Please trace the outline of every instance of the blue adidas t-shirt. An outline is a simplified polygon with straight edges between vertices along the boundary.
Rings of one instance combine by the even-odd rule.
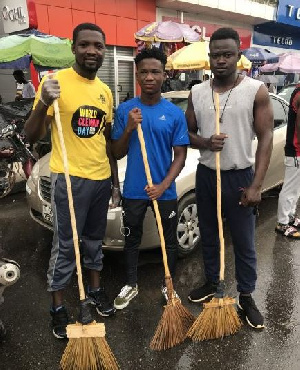
[[[142,127],[153,184],[160,184],[166,176],[170,168],[173,158],[173,147],[190,145],[186,120],[183,111],[172,103],[163,98],[157,104],[149,106],[143,104],[139,98],[134,98],[119,105],[114,119],[114,123],[112,131],[112,139],[116,140],[121,137],[127,125],[128,117],[130,111],[135,108],[141,109],[142,115]],[[136,129],[132,134],[130,138],[123,194],[124,198],[137,199],[149,199],[145,189],[147,182],[138,135]],[[175,180],[171,185],[162,195],[159,199],[164,200],[177,199]]]

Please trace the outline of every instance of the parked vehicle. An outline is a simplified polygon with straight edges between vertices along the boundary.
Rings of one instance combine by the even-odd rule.
[[[200,235],[198,227],[198,221],[195,197],[195,173],[198,161],[200,155],[198,150],[188,148],[188,152],[185,166],[176,180],[179,207],[178,213],[177,237],[179,244],[179,254],[183,256],[187,255],[196,249],[200,240]],[[50,197],[49,160],[51,154],[48,154],[38,161],[35,165],[26,186],[28,203],[31,216],[35,221],[48,228],[51,229],[52,225],[52,217]],[[274,145],[270,166],[263,185],[263,191],[276,187],[282,183],[284,175],[284,152],[283,150],[285,142],[288,107],[288,102],[271,93],[270,95],[274,111],[275,124],[273,145]],[[108,210],[106,234],[103,243],[103,248],[114,250],[122,250],[124,243],[124,233],[127,231],[123,229],[122,218],[122,207]],[[151,210],[149,209],[146,214],[144,232],[141,245],[141,249],[147,249],[154,248],[160,245],[155,220]],[[189,91],[174,91],[163,94],[165,98],[173,102],[184,110],[186,109]],[[118,162],[119,176],[121,188],[124,180],[126,167],[126,157]],[[253,142],[253,151],[257,146],[256,138]]]
[[[16,120],[0,130],[0,198],[3,198],[11,192],[15,184],[17,176],[22,171],[27,180],[29,176],[36,160],[30,150],[29,145],[25,140],[25,138],[21,133],[24,122],[23,120]]]
[[[289,84],[291,85],[284,86],[281,90],[277,95],[285,100],[289,103],[291,96],[294,90],[298,84]]]

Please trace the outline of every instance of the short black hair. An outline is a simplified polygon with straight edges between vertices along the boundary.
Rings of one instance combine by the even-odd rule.
[[[78,36],[79,32],[83,30],[88,30],[97,31],[102,34],[105,43],[106,39],[106,37],[104,31],[97,25],[93,23],[81,23],[74,28],[73,33],[73,44],[75,44]]]
[[[144,48],[139,54],[138,53],[134,59],[136,67],[142,60],[152,58],[159,60],[162,64],[163,68],[163,70],[165,70],[165,66],[167,62],[167,57],[161,50],[156,47],[152,47],[151,49],[147,48]]]
[[[225,28],[220,28],[218,29],[214,32],[213,33],[210,39],[210,43],[217,40],[232,39],[235,41],[239,49],[240,45],[240,39],[238,34],[237,31],[232,28],[228,28],[224,27]]]
[[[21,70],[14,70],[13,75],[16,76],[25,77],[25,75],[23,71]]]

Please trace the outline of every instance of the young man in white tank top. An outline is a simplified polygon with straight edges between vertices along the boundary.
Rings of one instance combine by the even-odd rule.
[[[204,265],[207,282],[199,288],[192,290],[189,295],[189,299],[193,302],[202,302],[214,295],[219,283],[219,244],[216,205],[216,189],[215,152],[221,151],[222,209],[230,228],[235,256],[237,287],[239,294],[238,306],[242,310],[249,325],[254,328],[259,329],[264,328],[264,320],[251,295],[254,291],[257,277],[256,270],[256,257],[254,237],[255,221],[255,208],[261,200],[261,193],[262,185],[269,163],[272,149],[273,129],[273,115],[269,95],[267,90],[263,83],[237,74],[237,63],[240,57],[240,41],[237,32],[230,28],[221,28],[214,32],[210,40],[210,66],[215,78],[192,88],[188,101],[188,106],[186,114],[189,130],[191,145],[200,150],[201,156],[197,169],[196,180],[196,191],[199,225],[201,235]],[[214,92],[219,93],[220,101],[220,135],[215,135],[215,119],[216,103],[214,97]],[[255,157],[255,171],[253,170],[254,158],[252,151],[252,140],[256,134],[258,141],[258,145]]]

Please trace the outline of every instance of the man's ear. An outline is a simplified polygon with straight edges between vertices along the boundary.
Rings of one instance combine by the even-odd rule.
[[[75,48],[74,44],[72,44],[71,49],[73,54],[75,54]]]
[[[240,49],[238,52],[238,60],[240,60],[242,53]]]
[[[167,77],[167,75],[166,71],[164,71],[163,76],[164,81],[166,81]]]

